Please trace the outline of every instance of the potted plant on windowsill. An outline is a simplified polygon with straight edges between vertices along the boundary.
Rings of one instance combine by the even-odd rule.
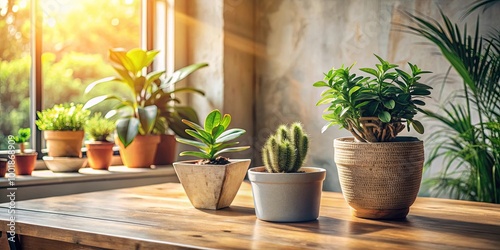
[[[252,186],[252,190],[257,218],[267,221],[280,222],[291,222],[310,221],[318,218],[323,184],[326,174],[326,170],[321,168],[307,167],[302,167],[306,158],[309,144],[308,136],[304,132],[300,123],[295,123],[288,127],[283,125],[278,128],[275,134],[270,136],[262,149],[262,156],[265,167],[259,167],[248,169],[248,176]]]
[[[151,64],[159,51],[155,50],[147,51],[135,48],[128,51],[121,49],[114,49],[110,50],[110,58],[113,67],[118,74],[118,76],[107,77],[92,83],[86,88],[85,93],[89,93],[95,87],[101,84],[115,82],[125,85],[130,92],[129,96],[123,97],[112,94],[95,97],[89,100],[85,105],[87,109],[108,100],[118,100],[118,102],[106,117],[118,114],[120,118],[116,121],[116,133],[115,142],[119,146],[121,158],[127,167],[149,167],[154,163],[157,147],[160,141],[160,137],[155,133],[155,129],[165,127],[164,122],[166,118],[160,119],[163,109],[159,104],[166,105],[166,102],[173,100],[171,95],[176,91],[169,91],[173,84],[183,79],[192,72],[206,65],[202,65],[179,72],[166,81],[161,81],[160,77],[166,72],[163,70],[155,71],[145,74],[146,70]]]
[[[429,95],[431,87],[419,82],[422,74],[431,72],[421,70],[415,65],[408,63],[411,72],[407,73],[376,55],[380,63],[374,68],[359,69],[375,78],[359,76],[349,72],[353,66],[330,70],[325,76],[325,80],[314,83],[314,87],[326,87],[327,89],[321,94],[321,98],[316,105],[329,104],[323,117],[328,123],[323,127],[322,132],[332,125],[338,125],[349,130],[354,137],[339,138],[334,140],[335,153],[334,157],[338,169],[340,182],[344,198],[350,206],[354,216],[375,219],[398,219],[406,217],[418,193],[421,181],[424,157],[423,142],[414,137],[396,137],[404,128],[406,123],[409,131],[411,125],[419,133],[423,133],[424,129],[421,123],[413,118],[422,109],[418,107],[426,104],[420,99]]]
[[[48,156],[44,156],[43,159],[49,169],[55,172],[75,172],[83,166],[86,160],[82,156],[81,149],[83,144],[84,134],[84,127],[90,114],[89,110],[84,109],[82,104],[71,104],[58,104],[50,108],[37,113],[38,117],[36,124],[43,133],[45,139],[48,152]]]
[[[13,141],[19,145],[19,149],[20,153],[15,154],[15,171],[17,175],[31,175],[33,170],[35,169],[37,156],[37,152],[26,153],[25,146],[31,136],[31,128],[19,128],[17,135],[13,137]]]
[[[86,142],[88,164],[91,168],[99,170],[107,170],[111,164],[113,153],[113,149],[114,143],[107,140],[115,130],[115,124],[114,122],[102,117],[100,113],[96,113],[87,123],[85,127],[85,132],[89,135],[91,140]]]
[[[188,106],[180,106],[180,100],[173,95],[183,93],[195,93],[204,95],[204,91],[190,87],[174,88],[175,84],[179,82],[194,72],[209,65],[205,63],[196,63],[180,69],[176,71],[166,79],[161,81],[159,85],[153,85],[151,92],[152,94],[148,97],[147,102],[152,103],[158,107],[158,116],[154,128],[154,132],[160,136],[160,140],[155,157],[154,165],[166,165],[171,164],[175,161],[176,153],[176,144],[175,135],[185,138],[191,138],[184,130],[190,127],[182,123],[182,119],[188,120],[195,123],[199,123],[198,115],[192,107]],[[170,129],[174,134],[170,133]]]
[[[237,128],[227,129],[232,119],[228,113],[222,116],[219,110],[214,110],[206,117],[204,127],[190,121],[184,120],[182,121],[191,128],[185,132],[197,140],[193,140],[180,138],[176,138],[178,142],[197,147],[200,151],[183,151],[179,156],[192,156],[200,158],[200,160],[196,160],[177,162],[173,163],[174,169],[191,203],[195,208],[202,209],[221,209],[230,206],[245,176],[247,170],[251,159],[235,160],[221,156],[222,153],[238,152],[248,149],[248,146],[233,147],[239,142],[229,142],[245,133],[245,130]]]

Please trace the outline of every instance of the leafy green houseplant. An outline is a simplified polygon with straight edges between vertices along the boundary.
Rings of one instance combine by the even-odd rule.
[[[309,146],[309,140],[300,123],[294,123],[290,126],[280,125],[275,134],[270,136],[262,149],[262,157],[265,166],[261,167],[252,168],[248,170],[248,177],[251,182],[254,201],[257,218],[267,221],[280,222],[294,222],[315,220],[318,219],[323,182],[326,176],[326,170],[321,168],[307,167],[302,167],[306,158]],[[276,197],[282,197],[277,200]]]
[[[87,152],[88,165],[94,169],[98,169],[107,170],[111,164],[113,153],[113,149],[114,143],[107,140],[109,139],[115,129],[115,123],[112,121],[103,117],[102,117],[100,113],[95,113],[88,121],[85,127],[85,131],[89,136],[91,140],[86,142]]]
[[[425,110],[426,115],[439,122],[440,129],[428,138],[429,145],[432,149],[426,162],[426,168],[430,170],[433,163],[443,167],[439,176],[433,177],[424,182],[439,195],[445,193],[454,198],[485,202],[500,203],[500,63],[500,47],[499,30],[495,29],[489,32],[480,33],[480,15],[474,25],[473,34],[468,33],[468,27],[465,23],[462,29],[452,21],[441,11],[441,21],[429,20],[423,16],[407,14],[414,23],[406,28],[416,35],[424,38],[439,48],[443,57],[447,60],[458,75],[463,87],[451,93],[451,98],[447,98],[438,111]],[[475,1],[465,14],[470,14],[482,6],[498,6],[500,1]],[[447,84],[451,79],[442,83]]]
[[[94,88],[99,85],[113,83],[124,84],[130,92],[128,96],[118,96],[113,94],[98,96],[89,100],[84,107],[89,108],[109,100],[119,101],[107,116],[118,114],[119,118],[116,123],[117,143],[120,147],[120,153],[125,164],[130,167],[149,167],[153,162],[156,152],[154,148],[159,142],[159,138],[153,134],[165,133],[168,127],[183,136],[181,118],[198,119],[193,109],[189,107],[174,106],[171,104],[180,101],[174,97],[174,94],[182,91],[200,93],[204,92],[189,87],[172,90],[175,84],[200,68],[208,65],[204,63],[194,64],[178,70],[164,80],[160,78],[165,74],[165,70],[154,71],[146,74],[146,69],[150,66],[159,51],[155,50],[147,51],[140,49],[132,49],[128,51],[121,49],[111,49],[110,58],[113,68],[119,75],[104,78],[92,83],[86,88],[85,93],[89,93]],[[141,137],[129,152],[124,152],[137,137]]]
[[[424,129],[421,123],[413,118],[425,103],[420,99],[429,95],[431,87],[420,82],[421,74],[430,73],[429,71],[423,71],[416,65],[408,63],[412,72],[408,73],[398,68],[398,65],[392,64],[375,55],[380,62],[375,68],[361,68],[360,70],[370,75],[369,77],[359,76],[350,72],[353,66],[348,67],[334,68],[325,74],[325,80],[314,83],[314,87],[326,87],[327,89],[321,94],[321,98],[316,105],[329,104],[323,117],[328,123],[323,127],[322,132],[332,125],[337,125],[350,131],[356,139],[362,142],[380,142],[393,140],[404,128],[404,123],[411,124],[418,133],[423,133]]]
[[[418,193],[420,185],[424,157],[423,142],[413,137],[396,136],[407,126],[408,130],[412,127],[419,133],[424,133],[424,127],[415,117],[425,103],[422,98],[429,96],[431,87],[421,82],[421,75],[429,72],[423,71],[416,65],[408,63],[411,72],[406,72],[397,65],[389,63],[376,55],[380,63],[373,68],[360,68],[367,76],[358,76],[350,71],[353,66],[330,70],[325,76],[324,80],[314,83],[314,87],[326,87],[316,105],[328,105],[323,117],[328,123],[323,127],[322,132],[332,125],[337,125],[348,130],[353,134],[354,138],[339,138],[334,140],[335,154],[335,160],[339,173],[339,177],[344,196],[354,216],[375,219],[397,219],[406,217]]]
[[[21,175],[31,175],[33,170],[35,169],[37,156],[37,152],[27,153],[25,151],[25,145],[29,140],[31,136],[31,128],[19,128],[17,135],[12,138],[14,142],[19,145],[20,154],[15,154],[15,168],[16,174]]]
[[[90,114],[89,110],[83,108],[83,104],[77,104],[72,103],[68,104],[57,104],[50,108],[37,113],[38,119],[36,120],[36,124],[40,130],[44,131],[44,137],[47,143],[48,155],[52,157],[81,157],[81,151],[84,135],[84,128]]]
[[[246,150],[250,146],[242,146],[234,147],[240,143],[231,141],[245,133],[245,130],[238,128],[228,129],[232,118],[229,114],[222,115],[219,110],[214,110],[206,116],[204,126],[203,126],[187,120],[182,120],[189,128],[185,132],[194,138],[190,139],[177,138],[178,142],[193,146],[199,149],[199,151],[187,151],[181,152],[180,156],[192,156],[200,158],[199,160],[176,162],[173,165],[177,175],[188,197],[195,208],[204,209],[220,209],[230,206],[245,176],[247,170],[250,163],[250,159],[238,160],[230,159],[220,154]]]

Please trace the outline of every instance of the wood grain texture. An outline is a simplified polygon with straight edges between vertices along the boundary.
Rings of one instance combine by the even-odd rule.
[[[57,241],[76,244],[82,248],[139,249],[181,249],[185,248],[204,249],[208,248],[227,249],[395,249],[497,249],[500,244],[500,205],[430,198],[418,198],[405,221],[376,221],[353,217],[341,194],[328,192],[323,193],[319,220],[302,223],[271,223],[256,219],[249,183],[243,183],[231,207],[220,210],[199,210],[192,207],[180,184],[170,183],[164,184],[23,201],[16,202],[16,233],[32,240],[38,238],[44,239],[47,244]],[[4,239],[8,221],[7,204],[0,204],[0,228]],[[6,249],[4,244],[0,249]]]

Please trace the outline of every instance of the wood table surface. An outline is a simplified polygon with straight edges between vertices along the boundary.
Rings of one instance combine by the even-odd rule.
[[[16,203],[16,231],[26,249],[171,249],[184,248],[207,249],[500,249],[500,205],[432,198],[418,198],[405,221],[380,221],[363,219],[352,217],[348,207],[340,193],[323,192],[320,216],[318,220],[304,223],[274,223],[258,220],[255,215],[250,184],[243,183],[238,194],[230,208],[215,211],[211,210],[199,210],[192,207],[184,193],[181,185],[176,183],[155,185],[21,201]],[[7,249],[5,233],[9,219],[7,204],[0,205],[0,228],[2,235],[0,249]]]

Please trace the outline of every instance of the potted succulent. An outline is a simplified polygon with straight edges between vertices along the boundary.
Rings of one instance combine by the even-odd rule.
[[[33,170],[35,169],[37,156],[37,152],[27,153],[25,149],[25,145],[31,137],[31,128],[19,128],[17,135],[13,137],[13,141],[19,145],[19,149],[20,153],[15,155],[15,171],[17,175],[31,175]]]
[[[249,148],[248,146],[233,147],[239,142],[229,142],[245,133],[245,130],[237,128],[228,129],[232,117],[228,114],[222,115],[219,110],[214,110],[206,116],[204,127],[187,120],[182,121],[192,129],[186,129],[186,133],[197,140],[193,140],[180,138],[175,138],[178,142],[196,147],[200,150],[198,151],[185,151],[180,153],[180,156],[193,156],[201,159],[196,160],[177,162],[173,163],[174,169],[191,203],[195,208],[202,209],[221,209],[230,206],[245,176],[247,170],[250,163],[250,159],[237,160],[231,159],[221,156],[222,153],[237,152],[245,150]]]
[[[338,169],[340,182],[344,197],[351,208],[352,214],[357,217],[377,219],[398,219],[406,217],[418,193],[421,181],[424,156],[423,142],[414,137],[396,137],[405,128],[405,122],[409,131],[411,126],[419,133],[423,133],[424,129],[421,123],[413,118],[425,103],[421,99],[429,95],[431,87],[419,82],[422,74],[431,72],[421,70],[415,65],[408,63],[412,72],[408,73],[398,67],[376,56],[380,62],[375,68],[361,68],[360,70],[374,77],[357,76],[350,72],[353,66],[330,70],[325,76],[324,81],[315,82],[314,87],[327,87],[316,105],[329,104],[323,117],[328,123],[323,127],[322,132],[332,125],[338,125],[349,130],[354,137],[339,138],[334,140],[335,153],[334,157]]]
[[[160,138],[154,131],[167,131],[164,126],[171,120],[163,117],[165,107],[170,113],[181,116],[176,109],[166,105],[170,101],[177,101],[171,96],[176,90],[171,90],[174,84],[199,68],[206,66],[206,64],[199,64],[175,73],[164,82],[160,78],[165,72],[164,70],[154,71],[146,74],[146,70],[151,64],[159,51],[155,50],[147,51],[135,48],[128,51],[121,49],[110,49],[110,59],[114,68],[118,75],[101,79],[92,83],[86,88],[85,93],[89,93],[95,87],[101,84],[113,82],[117,82],[126,86],[130,92],[129,96],[123,97],[112,94],[94,97],[85,104],[86,109],[108,100],[118,100],[118,102],[106,117],[116,114],[120,117],[116,123],[116,134],[115,141],[120,149],[120,154],[125,165],[129,167],[149,167],[153,164]],[[183,88],[176,91],[197,91],[189,88]],[[181,123],[179,118],[176,123]]]
[[[98,169],[107,170],[111,163],[113,154],[113,150],[114,142],[107,141],[115,129],[115,123],[101,116],[101,113],[97,113],[89,119],[85,127],[85,131],[89,136],[91,140],[86,142],[88,165],[94,169]]]
[[[316,220],[319,215],[320,204],[323,182],[326,176],[326,170],[321,168],[307,167],[302,167],[307,156],[309,141],[307,134],[305,134],[300,123],[294,123],[289,127],[283,125],[278,128],[275,134],[270,136],[262,148],[263,167],[252,168],[248,170],[248,177],[251,182],[255,208],[257,218],[267,221],[280,222],[295,222]]]
[[[84,127],[90,114],[89,110],[83,108],[83,104],[77,104],[72,103],[68,104],[58,104],[50,108],[37,113],[38,118],[36,124],[43,133],[45,139],[48,152],[48,156],[44,156],[43,159],[49,169],[55,172],[73,172],[77,171],[84,165],[86,160],[82,156],[81,149],[83,144],[84,134]]]

